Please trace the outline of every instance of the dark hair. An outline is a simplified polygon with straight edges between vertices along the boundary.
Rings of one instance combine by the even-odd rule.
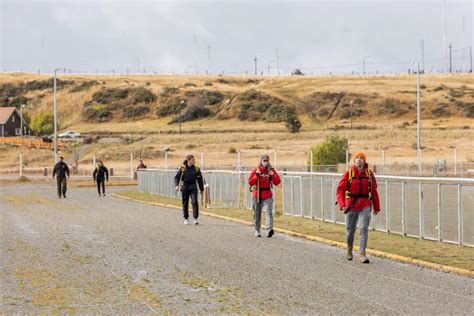
[[[183,163],[184,166],[187,166],[188,164],[188,160],[184,160]]]
[[[186,156],[186,160],[190,160],[195,157],[193,156],[195,155],[190,155],[192,154]]]

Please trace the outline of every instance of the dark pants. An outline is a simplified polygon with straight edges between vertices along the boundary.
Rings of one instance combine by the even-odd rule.
[[[65,196],[67,189],[67,180],[64,176],[64,178],[57,178],[57,192],[59,197],[63,196],[61,195]]]
[[[193,188],[189,189],[183,188],[182,193],[182,201],[183,215],[184,219],[188,219],[189,217],[189,213],[188,208],[189,204],[189,200],[191,197],[191,201],[193,210],[193,219],[197,219],[199,215],[198,193],[198,192],[197,188]]]
[[[102,193],[105,194],[105,178],[98,178],[96,179],[97,185],[97,189],[100,196],[101,193],[101,186],[102,188]]]

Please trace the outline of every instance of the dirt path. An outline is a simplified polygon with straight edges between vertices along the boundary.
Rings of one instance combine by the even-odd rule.
[[[474,309],[474,280],[375,258],[370,266],[345,261],[342,250],[281,235],[271,239],[253,237],[252,228],[209,218],[202,218],[200,226],[184,226],[179,213],[173,210],[135,203],[110,197],[98,198],[94,188],[72,188],[66,201],[57,199],[52,185],[19,185],[0,188],[0,215],[1,233],[0,312],[5,313],[71,312],[90,313],[174,313],[181,314],[193,312],[216,313],[274,314],[355,313],[467,313]]]

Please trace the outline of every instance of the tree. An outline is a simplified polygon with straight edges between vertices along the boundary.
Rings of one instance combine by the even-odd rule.
[[[35,134],[39,136],[44,135],[49,135],[53,133],[54,131],[54,118],[53,114],[49,113],[42,112],[37,115],[33,117],[31,124],[31,129]]]
[[[328,136],[326,140],[322,143],[311,148],[313,155],[313,165],[336,165],[339,163],[344,163],[345,161],[346,150],[348,147],[348,139],[337,135],[331,135],[333,136]],[[312,163],[309,156],[308,158],[308,164]]]
[[[296,114],[292,113],[289,113],[285,119],[285,125],[289,132],[290,131],[292,133],[298,133],[300,130],[302,125]]]
[[[302,69],[297,68],[292,71],[292,75],[304,75],[304,73],[300,70]]]

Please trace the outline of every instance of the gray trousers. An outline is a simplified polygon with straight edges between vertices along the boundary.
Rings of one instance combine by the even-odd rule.
[[[367,207],[360,211],[352,211],[345,214],[346,233],[347,239],[347,245],[352,247],[353,246],[355,231],[356,231],[357,223],[359,222],[360,243],[359,247],[361,252],[365,251],[367,245],[368,237],[368,230],[371,217],[371,207]]]
[[[264,200],[260,200],[260,203],[258,203],[256,198],[252,198],[252,206],[254,214],[253,218],[254,220],[254,225],[256,232],[260,232],[261,224],[261,217],[262,209],[265,208],[266,216],[266,229],[268,230],[273,229],[273,197]]]

